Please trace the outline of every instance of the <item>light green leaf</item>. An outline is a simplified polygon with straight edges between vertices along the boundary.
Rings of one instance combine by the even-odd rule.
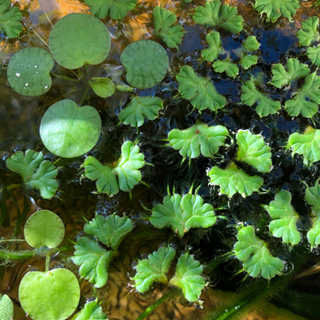
[[[260,44],[257,40],[255,36],[251,35],[247,37],[242,44],[243,48],[250,53],[255,51],[259,49],[260,45]]]
[[[231,62],[230,59],[228,59],[221,61],[222,60],[218,60],[214,62],[213,67],[216,72],[221,73],[226,72],[227,76],[231,77],[235,77],[238,74],[239,70],[239,69],[236,64]]]
[[[278,238],[282,238],[283,242],[288,244],[291,246],[295,245],[299,243],[301,238],[298,230],[296,224],[299,217],[294,209],[291,204],[291,194],[288,190],[283,190],[276,194],[275,199],[268,205],[263,206],[268,212],[270,216],[273,220],[270,222],[269,227],[270,230],[273,235]]]
[[[305,79],[304,83],[301,89],[297,93],[294,98],[285,102],[285,109],[290,116],[297,116],[301,113],[302,116],[306,118],[312,118],[314,114],[318,111],[318,105],[320,102],[320,77],[316,75],[316,72],[312,72],[314,73],[308,75]]]
[[[233,33],[237,33],[241,31],[243,27],[243,18],[239,15],[236,7],[232,7],[226,4],[221,7],[221,2],[218,0],[212,1],[207,1],[204,6],[197,6],[193,18],[195,23],[206,26],[213,27],[220,27],[224,29]]]
[[[241,88],[242,92],[241,97],[240,96],[242,102],[247,105],[251,106],[255,103],[257,103],[256,111],[260,117],[264,117],[269,115],[271,114],[275,114],[281,107],[281,105],[279,101],[275,101],[259,92],[256,88],[253,80],[249,80],[245,82],[245,83]]]
[[[11,320],[13,319],[14,311],[14,307],[12,302],[9,296],[0,294],[0,312],[1,320]]]
[[[181,237],[192,228],[200,228],[198,227],[206,228],[211,227],[216,221],[216,217],[213,208],[210,204],[203,204],[203,200],[201,196],[189,193],[183,196],[177,195],[179,194],[168,195],[163,199],[163,204],[158,204],[152,208],[152,215],[150,219],[151,224],[158,228],[171,227],[173,231],[177,233]]]
[[[290,135],[286,148],[291,148],[294,155],[296,153],[302,155],[304,159],[303,162],[306,165],[311,165],[312,163],[320,160],[320,130],[316,130],[309,126],[306,129],[304,133],[302,134],[297,133],[297,132]]]
[[[24,183],[30,186],[39,190],[42,198],[49,199],[53,197],[58,187],[58,183],[56,179],[55,179],[58,173],[58,171],[54,165],[48,160],[43,160],[44,156],[42,152],[38,152],[29,149],[24,153],[21,151],[17,151],[16,153],[6,160],[7,165],[10,170],[17,173],[21,175]]]
[[[115,86],[112,80],[108,78],[102,78],[94,77],[89,80],[89,83],[95,93],[96,94],[100,97],[102,98],[106,98],[111,96],[114,94],[115,90]]]
[[[97,302],[98,301],[90,301],[92,302],[87,302],[84,307],[72,320],[107,320],[107,316],[103,311],[101,307]]]
[[[313,47],[309,47],[307,50],[307,55],[311,62],[317,66],[319,66],[320,64],[320,45]]]
[[[132,230],[133,226],[132,221],[126,216],[121,218],[114,214],[111,214],[106,218],[100,215],[96,215],[94,219],[86,224],[84,227],[84,232],[91,236],[97,237],[99,241],[106,245],[115,249],[117,248],[125,236]]]
[[[195,260],[193,256],[186,253],[179,257],[176,270],[174,277],[170,280],[170,284],[180,287],[182,289],[184,297],[190,302],[199,301],[202,289],[205,287],[205,281],[202,275],[203,268],[199,261]]]
[[[301,45],[304,46],[308,46],[313,42],[314,42],[318,41],[320,37],[318,29],[319,27],[319,18],[316,16],[312,16],[302,22],[301,29],[297,31],[297,36]]]
[[[205,61],[209,61],[211,62],[218,58],[219,52],[220,54],[223,50],[221,46],[221,41],[219,32],[213,31],[212,31],[206,35],[206,41],[209,46],[208,48],[201,51],[201,55],[204,59]]]
[[[137,97],[132,97],[131,101],[125,109],[121,110],[118,116],[120,121],[127,125],[131,125],[133,127],[139,127],[144,124],[145,118],[149,120],[153,120],[157,118],[160,110],[163,106],[163,101],[158,97],[151,97],[147,96],[143,97]]]
[[[253,134],[249,131],[239,130],[236,136],[237,144],[238,144],[237,159],[239,161],[243,161],[254,167],[258,171],[264,173],[268,172],[272,169],[271,152],[271,148],[265,144],[264,140],[262,136]]]
[[[260,188],[263,184],[263,179],[258,176],[250,176],[240,169],[232,162],[227,169],[221,169],[215,166],[208,173],[208,175],[211,179],[210,183],[214,185],[220,186],[220,194],[225,194],[231,198],[236,192],[240,193],[242,197],[250,196],[254,192],[258,192]]]
[[[247,272],[250,276],[254,277],[258,277],[260,275],[265,279],[269,280],[275,276],[281,274],[284,267],[283,262],[278,258],[273,257],[269,251],[265,242],[256,237],[254,228],[251,226],[247,226],[241,228],[238,233],[237,238],[238,241],[235,243],[234,250],[234,254],[243,264],[243,270]]]
[[[142,293],[148,291],[154,282],[161,282],[167,284],[168,281],[166,276],[169,269],[170,265],[176,254],[175,250],[171,247],[167,246],[168,247],[162,247],[157,250],[151,254],[149,254],[147,259],[142,260],[138,260],[138,264],[136,268],[137,273],[133,279],[135,282],[135,286],[138,292]]]
[[[173,48],[177,48],[181,44],[184,33],[183,27],[179,24],[174,25],[177,20],[176,15],[172,12],[160,6],[156,6],[153,10],[154,27],[154,31],[155,35],[161,38],[165,42],[168,47]]]
[[[200,111],[208,109],[215,111],[224,107],[226,103],[225,97],[219,94],[212,83],[212,80],[203,77],[199,77],[190,66],[186,66],[181,67],[179,74],[175,77],[179,83],[178,90],[182,98],[190,100],[193,107],[197,108]]]
[[[243,69],[247,69],[251,67],[253,65],[257,64],[258,60],[258,56],[254,55],[245,55],[243,56],[242,56],[239,63]]]
[[[97,242],[87,237],[82,237],[77,240],[75,247],[74,257],[73,255],[72,259],[73,263],[80,266],[79,271],[80,276],[85,279],[94,284],[96,288],[100,288],[105,285],[108,279],[108,274],[107,270],[110,262],[112,258],[114,251],[108,251],[100,247]]]
[[[281,63],[276,64],[272,66],[272,70],[273,76],[271,82],[272,85],[278,88],[280,88],[285,85],[296,79],[304,77],[310,73],[310,70],[306,64],[300,63],[297,59],[293,58],[290,58],[287,62],[287,72],[284,67]]]
[[[316,247],[320,244],[320,213],[318,213],[317,216],[313,217],[312,218],[312,228],[308,231],[307,236],[308,242],[309,242],[311,246],[311,250]]]
[[[23,17],[21,12],[18,7],[11,7],[11,1],[9,0],[0,0],[0,31],[3,31],[6,36],[10,39],[19,37],[19,36],[22,31],[22,25],[21,21],[22,17]]]

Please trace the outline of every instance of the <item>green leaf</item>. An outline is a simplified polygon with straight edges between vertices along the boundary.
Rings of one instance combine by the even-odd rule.
[[[294,155],[296,153],[302,155],[304,159],[303,162],[306,165],[310,165],[315,162],[320,160],[320,130],[316,130],[309,126],[306,129],[304,133],[302,134],[297,133],[297,132],[290,135],[288,141],[286,148],[291,148]]]
[[[236,136],[238,147],[237,156],[237,160],[245,162],[254,167],[258,172],[266,173],[270,171],[272,167],[271,154],[271,148],[265,144],[263,137],[260,135],[256,135],[247,130],[248,131],[239,130]]]
[[[235,77],[238,74],[239,70],[239,69],[236,64],[231,62],[230,59],[223,60],[225,61],[218,60],[214,62],[213,67],[216,72],[221,73],[226,72],[227,76],[231,77]]]
[[[211,62],[218,58],[219,52],[220,54],[223,50],[221,45],[221,41],[219,32],[213,31],[212,31],[206,35],[206,41],[209,46],[208,48],[201,51],[201,55],[204,59],[205,61],[209,61]]]
[[[52,80],[50,74],[50,72],[54,65],[54,61],[51,55],[46,50],[39,48],[32,47],[23,49],[14,54],[8,65],[7,75],[10,86],[17,92],[25,96],[36,96],[44,94],[51,88]]]
[[[226,4],[221,7],[221,2],[218,0],[212,1],[207,1],[205,6],[197,6],[193,18],[195,23],[206,26],[213,27],[220,27],[224,29],[233,33],[237,33],[241,31],[243,27],[243,18],[239,15],[236,7],[232,7]]]
[[[10,39],[19,37],[19,36],[22,31],[22,26],[23,28],[21,21],[22,17],[23,17],[21,12],[18,7],[11,7],[11,1],[9,0],[0,0],[0,31],[3,31],[6,36]]]
[[[275,199],[268,205],[263,206],[268,212],[270,216],[273,220],[270,222],[269,227],[270,230],[273,235],[278,238],[282,238],[283,242],[288,244],[291,246],[295,245],[299,243],[301,239],[300,234],[297,228],[296,224],[299,217],[294,209],[291,204],[291,192],[284,190],[276,194]]]
[[[97,189],[99,193],[105,193],[111,196],[115,195],[119,192],[119,188],[116,176],[113,169],[107,165],[103,165],[95,158],[90,156],[85,159],[83,166],[85,170],[84,176],[89,179],[94,181],[97,180],[96,185]]]
[[[96,215],[94,219],[86,224],[84,228],[85,233],[91,236],[97,237],[99,241],[106,245],[115,249],[118,247],[124,237],[132,230],[133,226],[132,221],[127,217],[119,217],[115,214],[111,214],[106,218],[100,215]]]
[[[268,18],[267,20],[271,20],[272,24],[274,22],[281,16],[285,17],[291,20],[292,16],[296,13],[296,10],[300,7],[299,0],[256,0],[255,3],[255,9],[257,9],[260,14],[265,13],[267,13],[266,14]]]
[[[193,107],[197,108],[200,111],[208,109],[215,111],[224,107],[226,103],[226,100],[224,96],[219,94],[212,83],[212,80],[203,77],[199,77],[190,66],[186,66],[181,67],[179,72],[176,78],[179,83],[178,90],[182,98],[190,100]]]
[[[221,169],[215,166],[208,173],[208,175],[211,179],[210,183],[214,185],[220,186],[220,194],[225,194],[231,198],[236,192],[240,193],[242,197],[250,196],[254,192],[258,192],[260,188],[263,184],[263,179],[258,176],[250,176],[240,169],[232,162],[227,169]]]
[[[284,66],[280,63],[276,64],[272,66],[272,72],[273,76],[271,82],[272,85],[278,88],[280,88],[283,86],[288,84],[294,80],[299,78],[303,78],[304,77],[310,73],[310,70],[306,64],[300,63],[297,59],[293,58],[290,58],[287,62],[286,66],[288,71],[285,70]]]
[[[49,199],[53,197],[58,187],[58,183],[56,179],[55,179],[58,173],[58,171],[54,165],[48,160],[43,160],[44,156],[42,152],[38,152],[29,149],[24,154],[22,151],[18,151],[5,161],[10,170],[17,173],[21,175],[24,183],[30,186],[39,190],[42,198]]]
[[[120,190],[125,191],[130,191],[138,183],[139,183],[142,177],[141,172],[138,170],[143,167],[145,163],[143,154],[139,152],[140,148],[137,145],[130,141],[126,141],[121,148],[121,156],[117,165],[114,170],[118,175],[119,186]]]
[[[159,44],[150,40],[139,40],[128,45],[123,51],[120,58],[121,62],[127,71],[126,79],[130,85],[139,89],[143,89],[150,88],[160,83],[164,78],[166,76],[169,64],[169,59],[166,50]]]
[[[297,36],[301,45],[304,46],[308,46],[313,42],[314,42],[318,41],[320,37],[318,29],[319,27],[319,18],[316,16],[312,16],[302,22],[301,29],[297,31]]]
[[[246,51],[250,52],[250,53],[255,51],[259,49],[260,45],[260,44],[257,40],[255,36],[251,35],[247,37],[242,44],[242,46]]]
[[[237,238],[238,241],[235,243],[234,250],[234,254],[243,264],[243,270],[247,272],[250,276],[254,277],[258,277],[260,275],[265,279],[269,280],[275,276],[281,274],[284,267],[283,262],[278,258],[273,257],[269,251],[267,247],[265,242],[256,237],[254,228],[251,226],[247,226],[241,228],[238,233]]]
[[[275,101],[259,92],[256,88],[253,80],[249,80],[245,82],[245,83],[241,88],[242,92],[241,97],[241,101],[245,104],[249,106],[251,106],[255,103],[257,103],[256,111],[259,116],[263,117],[267,116],[271,114],[275,114],[281,107],[281,105],[279,101]]]
[[[0,294],[0,315],[2,320],[11,320],[13,319],[14,311],[14,307],[12,302],[9,296]]]
[[[102,307],[96,302],[98,301],[90,301],[92,302],[87,302],[82,310],[77,314],[75,318],[72,318],[72,320],[107,320],[107,315],[103,312]]]
[[[96,94],[100,97],[102,98],[106,98],[111,96],[114,94],[115,90],[115,86],[112,80],[108,78],[101,78],[95,77],[90,79],[89,83],[95,93]]]
[[[202,275],[203,268],[199,261],[195,260],[193,256],[186,253],[179,257],[176,270],[174,277],[170,280],[170,284],[174,285],[181,288],[183,292],[184,297],[190,302],[199,301],[202,289],[205,287],[205,281]]]
[[[243,56],[242,56],[239,63],[243,69],[247,69],[251,67],[253,65],[257,64],[258,60],[258,56],[254,55],[245,55]]]
[[[133,127],[139,127],[144,124],[145,118],[149,120],[153,120],[157,118],[160,110],[163,106],[163,100],[157,97],[148,97],[150,96],[143,97],[136,97],[132,97],[131,101],[125,109],[121,110],[118,116],[120,121],[127,125],[131,125]]]
[[[184,130],[174,129],[169,132],[168,137],[169,146],[170,146],[176,150],[179,150],[180,155],[184,158],[188,157],[191,158],[197,158],[200,154],[206,157],[212,158],[214,154],[218,152],[220,146],[224,144],[225,140],[228,136],[228,130],[224,127],[220,125],[208,127],[206,124],[200,124],[196,124],[189,128]]]
[[[127,12],[133,10],[137,4],[137,0],[83,0],[90,8],[90,12],[96,17],[100,19],[104,19],[108,16],[115,20],[122,20],[127,14]]]
[[[183,27],[179,24],[174,25],[177,20],[176,15],[172,12],[160,6],[156,6],[153,10],[154,27],[154,31],[155,35],[161,38],[165,42],[168,47],[173,48],[177,48],[181,44],[183,35],[184,35],[184,31]]]
[[[307,55],[311,62],[317,66],[319,66],[320,64],[320,47],[319,45],[314,47],[309,47],[307,50]]]
[[[135,282],[135,286],[138,292],[142,293],[148,291],[154,282],[159,282],[167,284],[167,275],[170,265],[176,254],[175,250],[171,247],[167,246],[168,247],[162,247],[153,253],[148,255],[148,258],[143,260],[139,260],[136,268],[137,272],[134,278],[132,278]]]
[[[198,227],[206,228],[211,227],[216,221],[216,217],[213,208],[210,204],[203,204],[203,200],[201,196],[189,193],[183,196],[177,195],[179,194],[168,195],[163,199],[163,204],[158,204],[152,208],[152,215],[150,219],[150,223],[157,228],[171,227],[173,231],[181,237],[192,228],[200,228]]]
[[[94,284],[96,288],[100,288],[104,286],[108,279],[108,274],[107,270],[110,262],[112,258],[114,251],[108,251],[100,247],[97,242],[87,237],[82,237],[77,240],[75,247],[74,257],[73,255],[72,259],[73,263],[80,266],[79,271],[80,276],[85,279]]]
[[[98,19],[88,14],[77,13],[73,13],[65,16],[55,24],[50,34],[49,41],[50,50],[53,57],[62,67],[69,69],[76,69],[88,64],[98,65],[107,58],[111,45],[111,41],[109,32],[105,25]]]
[[[312,118],[314,114],[318,111],[318,105],[320,102],[320,77],[316,75],[316,72],[312,72],[314,73],[308,75],[305,79],[304,83],[301,89],[297,93],[294,98],[285,102],[285,109],[290,116],[297,116],[301,113],[302,116],[306,118]]]

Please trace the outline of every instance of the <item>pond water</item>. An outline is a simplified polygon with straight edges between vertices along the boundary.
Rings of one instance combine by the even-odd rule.
[[[130,285],[138,259],[144,258],[163,244],[169,243],[181,252],[190,251],[205,267],[205,276],[210,284],[200,298],[205,301],[202,307],[188,303],[180,297],[162,304],[146,319],[154,320],[159,319],[209,319],[208,313],[235,306],[242,311],[224,319],[320,319],[316,307],[320,301],[320,278],[317,265],[320,251],[316,248],[311,254],[305,235],[311,224],[309,217],[310,211],[303,199],[305,187],[301,180],[312,186],[320,175],[318,162],[309,167],[303,166],[302,158],[292,156],[284,148],[291,132],[302,132],[309,125],[319,129],[319,112],[311,120],[301,116],[291,117],[283,110],[276,114],[260,119],[254,108],[242,104],[240,97],[242,83],[253,75],[261,80],[261,87],[270,97],[283,103],[301,87],[302,81],[295,81],[289,91],[279,90],[269,85],[272,64],[279,63],[285,64],[288,58],[294,57],[311,66],[303,48],[298,45],[297,33],[303,20],[313,15],[320,16],[320,7],[313,7],[314,1],[303,1],[291,23],[283,17],[273,24],[261,18],[249,0],[222,1],[237,8],[245,23],[244,31],[232,36],[227,32],[221,31],[222,45],[226,51],[238,48],[247,35],[255,35],[260,44],[258,64],[249,70],[242,70],[235,79],[213,71],[211,63],[200,62],[201,50],[207,47],[205,37],[209,29],[195,24],[192,18],[195,7],[205,3],[197,0],[189,4],[167,0],[160,1],[162,6],[175,12],[186,33],[178,49],[167,49],[170,69],[163,82],[150,89],[136,90],[134,94],[141,96],[158,96],[165,102],[157,120],[146,122],[139,130],[119,123],[118,114],[128,103],[132,94],[117,92],[108,99],[97,98],[92,91],[83,97],[85,85],[54,76],[50,92],[38,97],[27,97],[19,95],[9,86],[6,73],[8,62],[14,53],[27,46],[46,48],[51,28],[43,9],[54,24],[67,14],[74,12],[88,13],[88,7],[80,1],[50,0],[35,1],[19,1],[20,7],[29,6],[29,12],[23,18],[24,32],[20,40],[2,40],[0,52],[0,189],[19,184],[8,193],[0,193],[0,237],[0,249],[29,250],[29,246],[23,241],[10,243],[1,240],[23,239],[23,226],[25,219],[38,209],[48,209],[59,215],[65,224],[66,234],[60,251],[51,258],[50,268],[66,267],[78,275],[78,268],[69,259],[73,253],[73,244],[83,233],[84,224],[96,214],[127,216],[133,220],[134,230],[122,241],[120,253],[110,265],[108,284],[100,289],[93,289],[89,282],[81,280],[80,310],[87,300],[97,298],[110,319],[134,320],[169,289],[158,284],[150,294],[138,294]],[[143,167],[142,172],[144,184],[138,184],[131,193],[121,192],[113,197],[96,193],[95,182],[81,178],[84,156],[72,159],[60,159],[46,150],[39,136],[40,120],[49,106],[62,99],[70,99],[78,102],[84,99],[86,104],[96,107],[102,119],[102,133],[96,147],[88,153],[104,163],[111,163],[118,159],[122,143],[127,140],[137,141],[148,165]],[[233,138],[239,129],[249,129],[256,134],[261,133],[272,149],[273,168],[270,173],[261,175],[264,180],[263,192],[244,198],[237,194],[230,199],[219,195],[219,188],[210,186],[207,171],[215,165],[226,166],[230,159],[234,159],[237,147],[233,140],[229,139],[230,146],[219,150],[221,157],[212,159],[203,157],[182,162],[179,152],[165,146],[168,132],[175,128],[186,129],[199,121],[212,125],[224,125]],[[210,229],[193,229],[181,239],[170,229],[161,230],[153,228],[145,218],[150,214],[145,208],[151,208],[162,201],[168,190],[184,194],[193,186],[207,203],[218,209],[217,215],[222,215],[229,220],[221,219]],[[241,265],[237,259],[221,256],[231,251],[236,241],[236,224],[255,225],[261,239],[268,242],[274,256],[280,256],[285,263],[284,278],[293,275],[288,283],[281,283],[268,294],[264,279],[255,280],[240,273]],[[103,20],[111,35],[111,50],[105,62],[88,70],[91,76],[110,76],[125,84],[120,54],[129,43],[142,39],[161,41],[153,36],[152,8],[160,3],[149,0],[141,0],[136,10],[131,12],[120,22],[107,18]],[[59,191],[51,200],[42,199],[38,191],[23,187],[20,176],[7,170],[5,161],[14,151],[29,149],[41,151],[59,167]],[[289,190],[293,195],[292,203],[301,218],[297,225],[304,238],[293,250],[270,235],[268,230],[269,216],[260,204],[270,204],[278,190]],[[176,75],[182,65],[189,65],[200,75],[211,79],[219,93],[227,98],[227,106],[215,113],[207,110],[200,113],[191,106],[190,102],[179,97]],[[15,320],[27,319],[18,300],[18,285],[27,271],[44,270],[45,257],[34,257],[19,261],[0,260],[0,293],[9,295],[15,306]],[[74,78],[73,73],[55,63],[53,73]],[[243,164],[239,164],[248,174],[256,174],[255,170]]]

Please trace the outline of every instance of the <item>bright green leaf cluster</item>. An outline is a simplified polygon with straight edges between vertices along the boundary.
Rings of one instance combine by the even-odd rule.
[[[319,41],[320,35],[318,30],[319,26],[319,19],[317,16],[313,16],[309,18],[302,22],[301,29],[297,31],[297,36],[302,46],[309,46],[311,43]]]
[[[107,315],[103,312],[102,307],[96,302],[98,301],[90,301],[92,302],[87,302],[84,307],[72,320],[107,320]]]
[[[21,24],[22,14],[18,7],[11,7],[11,1],[9,0],[0,0],[0,31],[3,31],[8,38],[10,39],[19,37],[19,36],[22,31],[22,22]]]
[[[219,32],[215,31],[212,31],[206,35],[206,41],[209,46],[208,48],[204,49],[201,51],[201,55],[205,61],[209,61],[212,62],[217,59],[219,54],[223,52],[223,49],[221,45],[221,41]]]

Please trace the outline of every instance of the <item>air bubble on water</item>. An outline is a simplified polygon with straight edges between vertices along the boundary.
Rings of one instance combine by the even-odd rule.
[[[18,73],[14,74],[18,77],[20,77],[20,73]]]
[[[26,88],[28,85],[28,83],[25,83]]]

